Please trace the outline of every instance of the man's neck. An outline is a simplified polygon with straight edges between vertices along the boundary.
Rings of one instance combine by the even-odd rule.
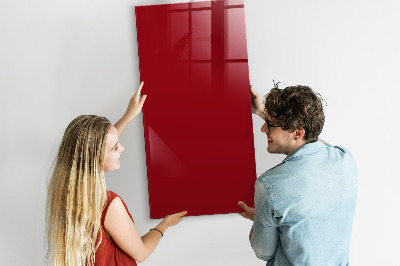
[[[296,150],[307,143],[306,142],[305,140],[298,140],[290,149],[287,155],[290,155],[291,154]]]

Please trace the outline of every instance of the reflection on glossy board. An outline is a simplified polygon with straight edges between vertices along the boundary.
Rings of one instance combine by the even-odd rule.
[[[143,111],[150,206],[150,218],[159,218],[178,211],[187,210],[189,215],[199,215],[238,212],[237,201],[241,200],[253,206],[254,182],[256,178],[254,148],[249,88],[249,78],[243,0],[226,0],[136,7],[136,18],[141,79],[145,82],[142,93],[148,95]]]

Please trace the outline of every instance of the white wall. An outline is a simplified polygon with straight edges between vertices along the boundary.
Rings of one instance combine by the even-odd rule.
[[[44,235],[44,221],[47,175],[63,132],[68,123],[79,114],[103,114],[115,122],[125,109],[128,99],[139,83],[139,77],[134,6],[178,2],[163,0],[68,0],[1,0],[0,5],[0,120],[1,124],[0,181],[1,216],[0,221],[0,265],[42,265],[45,252]],[[322,94],[327,103],[326,125],[321,137],[334,144],[345,146],[355,154],[359,165],[359,194],[352,238],[351,253],[351,265],[400,265],[396,255],[400,251],[399,208],[400,198],[396,155],[399,148],[399,103],[400,21],[400,3],[395,0],[348,1],[286,0],[279,1],[245,0],[250,76],[250,80],[259,92],[265,94],[272,86],[272,79],[291,85],[301,84],[309,85]],[[178,227],[171,228],[162,240],[160,246],[144,265],[212,265],[266,265],[254,256],[247,239],[251,223],[235,214],[186,218]],[[144,233],[159,221],[149,220],[149,212],[142,119],[141,114],[127,129],[121,140],[125,147],[121,170],[108,174],[107,181],[108,187],[121,195],[129,207],[140,233]],[[254,123],[257,169],[259,173],[280,161],[283,157],[266,153],[266,139],[259,131],[262,122],[255,118]]]

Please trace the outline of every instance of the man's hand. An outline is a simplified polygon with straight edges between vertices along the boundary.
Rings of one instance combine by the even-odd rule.
[[[260,116],[263,119],[265,119],[265,110],[264,112],[265,107],[263,102],[261,98],[256,92],[251,85],[249,89],[250,89],[251,97],[251,101],[252,113],[253,113]]]
[[[239,201],[237,205],[245,211],[238,214],[241,215],[241,216],[252,221],[254,221],[255,211],[255,209],[248,206],[243,202],[241,201]]]

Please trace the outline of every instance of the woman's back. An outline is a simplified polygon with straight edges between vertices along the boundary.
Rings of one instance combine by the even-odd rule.
[[[104,223],[106,214],[111,202],[117,197],[119,197],[117,194],[111,191],[107,190],[107,199],[106,204],[103,211],[101,219],[101,233],[102,235],[101,242],[97,250],[95,258],[95,266],[102,266],[125,265],[137,265],[136,261],[133,259],[119,247],[111,237],[109,237],[105,228]],[[127,207],[121,198],[127,212],[133,221],[133,219],[129,212]]]

